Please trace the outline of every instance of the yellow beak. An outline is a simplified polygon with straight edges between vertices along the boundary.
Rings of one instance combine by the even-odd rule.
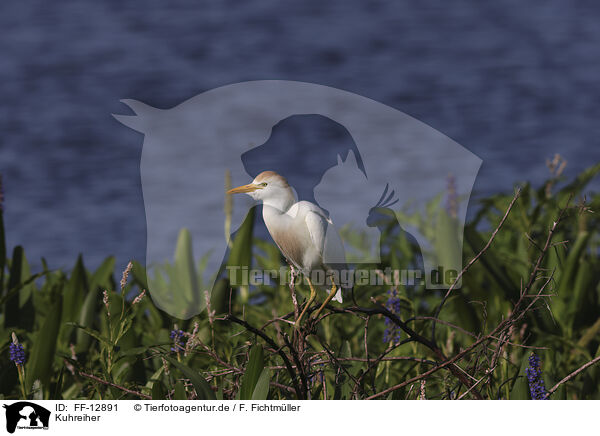
[[[246,193],[255,191],[259,189],[261,189],[261,187],[256,185],[250,184],[246,184],[248,185],[243,185],[229,190],[228,189],[227,194]]]

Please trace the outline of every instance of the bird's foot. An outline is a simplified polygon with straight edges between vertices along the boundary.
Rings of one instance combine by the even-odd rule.
[[[299,320],[293,323],[294,329],[299,332],[303,332],[305,336],[314,332],[315,331],[316,323],[317,319],[312,317],[313,316],[308,315],[304,320],[302,323],[298,322]]]

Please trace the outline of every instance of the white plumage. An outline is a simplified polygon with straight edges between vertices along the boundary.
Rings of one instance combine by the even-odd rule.
[[[345,269],[345,254],[342,242],[330,219],[322,209],[313,203],[306,201],[297,202],[292,189],[284,177],[272,171],[264,171],[255,178],[251,184],[245,185],[232,189],[227,193],[246,193],[256,200],[263,201],[263,219],[268,231],[282,253],[290,263],[307,277],[311,290],[311,297],[298,320],[300,320],[314,299],[314,289],[310,279],[311,272],[321,270],[330,277],[334,271]],[[342,293],[340,288],[330,281],[332,288],[331,293],[317,312],[317,316],[331,299],[342,302]]]

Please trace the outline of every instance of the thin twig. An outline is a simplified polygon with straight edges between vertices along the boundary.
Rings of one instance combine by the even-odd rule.
[[[268,384],[277,388],[282,389],[291,393],[295,393],[294,389],[292,387],[288,386],[282,384],[277,382],[272,381]]]
[[[296,392],[298,399],[305,399],[304,395],[299,386],[297,380],[296,372],[294,370],[288,357],[267,334],[255,328],[245,321],[236,317],[232,314],[228,314],[228,315],[224,317],[225,320],[234,322],[244,327],[251,332],[259,336],[267,342],[272,348],[276,350],[284,362],[290,376]]]
[[[78,370],[79,375],[80,375],[98,382],[105,385],[115,388],[135,396],[146,399],[152,399],[151,395],[144,394],[140,392],[129,389],[123,386],[118,385],[114,383],[104,380],[92,374],[89,374]]]
[[[295,289],[295,284],[296,272],[294,266],[290,263],[289,262],[290,270],[290,282],[289,287],[291,295],[294,308],[294,318],[295,322],[297,320],[299,315],[299,311],[297,299]]]
[[[355,386],[359,385],[360,382],[349,372],[345,366],[340,364],[339,361],[328,348],[321,339],[317,336],[316,338],[327,353],[332,362],[333,363],[339,368],[340,368],[352,379],[355,384]]]
[[[410,328],[393,313],[383,306],[378,304],[379,305],[370,308],[358,307],[351,307],[343,309],[331,306],[327,306],[332,312],[339,313],[344,313],[348,312],[355,313],[362,313],[366,315],[380,314],[385,316],[404,331],[410,338],[410,339],[420,343],[428,348],[442,361],[447,361],[447,358],[441,350],[432,342],[423,336],[419,334]],[[468,378],[463,374],[463,370],[459,368],[454,364],[455,360],[454,359],[448,364],[450,365],[449,370],[463,383],[470,388],[472,384]],[[481,395],[476,391],[473,391],[473,395],[478,399],[482,399]],[[377,302],[372,299],[375,304]],[[444,365],[445,367],[449,365]]]
[[[431,338],[432,342],[435,342],[435,335],[436,319],[438,319],[443,306],[451,293],[455,288],[463,276],[470,268],[487,250],[491,245],[495,237],[506,220],[514,204],[520,195],[521,189],[517,188],[513,198],[501,220],[486,244],[479,252],[476,256],[471,259],[458,275],[444,296],[440,304],[436,310],[432,326],[432,331]]]
[[[525,299],[525,295],[529,294],[531,288],[535,282],[538,273],[543,259],[549,247],[553,235],[569,205],[571,198],[570,196],[564,208],[560,210],[558,217],[549,230],[544,247],[538,257],[527,284],[521,291],[521,296],[513,308],[511,315],[506,319],[502,321],[488,334],[479,338],[470,346],[458,354],[424,373],[384,390],[367,398],[368,399],[374,399],[382,396],[415,382],[428,377],[441,369],[454,363],[468,354],[481,344],[492,339],[496,335],[511,327],[519,319],[532,307],[533,301],[523,311],[521,308]],[[537,293],[539,294],[543,293],[545,286],[550,282],[549,278]],[[473,390],[473,395],[478,395],[477,391]],[[470,388],[472,384],[468,383],[466,387]]]
[[[438,318],[436,321],[441,324],[446,325],[474,338],[479,336],[461,327],[447,321]],[[505,341],[506,344],[517,347],[522,348],[532,349],[547,350],[549,347],[538,346],[534,346],[519,344],[509,341]],[[433,320],[435,317],[421,316],[417,316],[405,321],[408,322],[414,320]],[[542,294],[538,295],[528,295],[525,297],[538,297],[547,296],[547,294]],[[500,340],[500,338],[495,336],[490,337],[495,340]]]
[[[488,377],[488,374],[486,374],[478,380],[467,390],[456,399],[459,400],[466,396],[466,395],[482,381],[487,377]]]
[[[393,356],[391,357],[384,357],[378,360],[383,361],[388,361],[392,362],[397,361],[409,361],[431,365],[436,365],[437,362],[427,359],[409,356]],[[367,362],[367,359],[362,357],[336,357],[337,361],[342,362]],[[321,359],[319,360],[315,360],[311,362],[311,366],[313,366],[330,363],[330,360]],[[267,368],[274,371],[285,369],[287,368],[283,365],[277,365],[273,366],[268,366]],[[373,358],[369,360],[373,363]],[[295,368],[296,368],[296,365],[291,365]],[[235,371],[233,369],[228,371]],[[238,370],[242,373],[244,371]]]
[[[561,385],[565,383],[575,377],[580,373],[589,367],[599,362],[600,362],[600,355],[592,360],[583,365],[579,368],[568,375],[561,380],[548,391],[546,398],[553,394],[559,387]]]
[[[298,370],[302,385],[302,387],[304,392],[304,396],[307,396],[308,392],[308,383],[305,372],[304,367],[301,362],[297,352],[289,340],[288,335],[283,335],[284,342],[290,350],[294,361]]]

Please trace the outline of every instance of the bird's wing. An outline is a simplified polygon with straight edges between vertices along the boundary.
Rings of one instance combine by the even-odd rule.
[[[315,204],[311,202],[307,201],[300,201],[292,205],[292,206],[287,213],[292,216],[294,216],[297,214],[303,214],[307,215],[311,212],[321,217],[326,223],[333,224],[327,213],[321,208]]]
[[[317,206],[308,202],[300,202],[304,205],[299,204],[299,212],[302,213],[301,210],[305,208],[305,215],[304,220],[311,238],[312,242],[322,256],[324,248],[327,226],[330,221],[324,212]]]
[[[345,251],[340,237],[331,220],[326,213],[326,212],[316,205],[310,202],[302,201],[294,205],[289,211],[293,214],[303,214],[312,242],[322,255],[325,264],[338,264],[345,263]]]
[[[345,252],[342,241],[335,228],[332,221],[321,208],[309,202],[301,202],[307,204],[299,206],[298,212],[305,208],[306,212],[305,218],[305,222],[313,243],[317,248],[321,254],[323,263],[329,268],[338,269],[345,269],[346,265]],[[337,283],[338,290],[333,300],[342,303],[342,295],[340,283]]]

